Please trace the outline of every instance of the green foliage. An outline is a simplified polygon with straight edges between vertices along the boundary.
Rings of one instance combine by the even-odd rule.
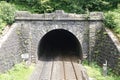
[[[9,24],[13,23],[14,19],[14,14],[15,10],[25,10],[29,11],[33,13],[45,13],[52,12],[56,10],[64,10],[65,12],[76,13],[86,13],[90,11],[107,11],[105,14],[105,25],[110,28],[114,30],[116,33],[120,33],[120,20],[118,18],[120,17],[119,13],[120,15],[120,0],[1,0],[0,4],[0,28],[2,28],[1,26],[4,26],[5,23]],[[116,8],[118,7],[118,9],[114,9]],[[15,6],[11,5],[14,4]],[[112,10],[110,11],[107,10]],[[5,2],[6,1],[8,2]]]
[[[117,6],[120,2],[120,0],[91,0],[87,1],[86,7],[87,6],[88,7],[90,11],[105,11],[113,9],[117,7]],[[106,8],[106,6],[107,6],[107,7]]]
[[[120,16],[120,7],[118,7],[118,8],[111,11],[106,12],[105,15],[105,23],[106,27],[113,29],[113,31],[119,34],[120,34],[120,18],[119,20]]]
[[[9,24],[13,23],[14,19],[14,16],[15,10],[14,6],[4,1],[1,1],[0,4],[0,19],[4,21]]]
[[[28,67],[29,66],[27,66],[23,63],[19,63],[21,64],[16,64],[12,69],[7,72],[3,74],[0,74],[0,80],[28,80],[28,79],[34,68],[33,65]]]
[[[1,18],[0,20],[0,34],[2,34],[3,29],[4,31],[4,26],[6,25],[6,21],[5,23]]]
[[[106,27],[111,28],[109,29],[114,29],[116,26],[116,22],[115,24],[114,18],[115,18],[113,13],[109,12],[105,14],[105,23]]]
[[[35,6],[33,6],[34,12],[40,13],[51,12],[53,11],[53,8],[50,1],[48,0],[39,0]]]
[[[17,4],[26,5],[24,6],[29,6],[31,10],[32,8],[33,12],[41,13],[48,12],[53,12],[55,10],[59,10],[57,9],[61,10],[61,9],[67,12],[76,13],[85,13],[87,9],[90,11],[100,11],[109,10],[113,8],[117,8],[116,7],[120,2],[119,0],[21,0],[23,1],[19,0],[3,0],[6,1],[11,2]],[[114,2],[114,6],[113,4]]]
[[[34,10],[28,5],[21,4],[11,3],[14,4],[15,7],[17,11],[28,11],[34,13]]]
[[[54,9],[55,10],[61,9],[60,10],[62,9],[67,12],[76,13],[84,13],[86,11],[82,8],[82,4],[83,2],[79,0],[50,0],[50,1],[52,4],[52,6]],[[53,4],[52,2],[53,2],[54,2]]]
[[[96,63],[92,63],[90,66],[86,64],[84,64],[84,66],[87,70],[87,72],[89,76],[90,77],[94,79],[92,80],[96,79],[94,80],[120,80],[120,76],[116,76],[112,74],[111,76],[111,74],[107,76],[104,77],[102,74],[102,68],[99,67]],[[109,73],[111,73],[110,71]]]

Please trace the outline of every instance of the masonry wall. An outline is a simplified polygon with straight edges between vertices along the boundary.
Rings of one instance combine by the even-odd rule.
[[[112,33],[113,32],[107,29],[104,30],[103,28],[103,38],[102,36],[103,40],[102,39],[103,46],[102,51],[105,51],[101,53],[103,54],[99,55],[108,61],[108,67],[112,68],[114,73],[118,75],[120,75],[120,43],[116,36]]]
[[[89,37],[89,32],[89,27],[102,27],[101,22],[102,24],[103,16],[101,12],[91,12],[90,15],[86,14],[79,14],[65,13],[65,12],[61,10],[58,10],[52,13],[38,14],[32,14],[28,12],[24,11],[25,12],[19,12],[16,14],[16,18],[15,18],[17,23],[23,24],[24,27],[25,24],[29,24],[29,29],[30,31],[29,32],[30,40],[29,44],[30,42],[30,47],[28,48],[32,49],[30,51],[30,55],[31,61],[36,61],[37,59],[37,57],[38,45],[42,37],[48,32],[55,29],[64,29],[69,31],[75,35],[78,39],[82,48],[82,50],[83,54],[88,55],[90,50],[91,53],[92,49],[91,47],[92,42],[94,42],[91,37],[90,36],[93,36],[92,35],[91,33],[90,35]],[[91,31],[93,31],[92,33],[95,33],[94,29]],[[89,38],[90,38],[91,41],[89,41]],[[91,43],[90,45],[88,44]]]
[[[99,51],[101,47],[98,47],[101,45],[97,45],[102,43],[101,42],[102,39],[101,38],[103,32],[102,31],[104,27],[103,24],[103,20],[98,20],[100,21],[91,21],[89,27],[89,51],[88,58],[89,62],[91,62],[93,58],[93,54],[94,55],[96,51],[95,52],[96,47]],[[100,43],[98,43],[98,42],[99,42]]]
[[[7,33],[2,37],[1,36],[0,43],[0,72],[2,72],[6,71],[12,67],[14,65],[22,60],[20,56],[22,54],[21,43],[19,34],[21,30],[21,29],[20,25],[19,28],[17,25],[19,24],[14,23],[16,24],[13,24]]]
[[[109,29],[105,29],[103,26],[101,29],[99,29],[95,36],[96,36],[95,45],[92,52],[92,60],[93,60],[97,61],[100,66],[102,67],[106,62],[107,60],[107,65],[109,69],[113,69],[112,70],[115,74],[120,75],[120,43],[118,39],[116,37]]]
[[[84,54],[87,54],[88,52],[88,30],[87,32],[88,28],[88,22],[86,21],[55,21],[57,22],[51,21],[43,21],[37,22],[33,21],[29,23],[31,23],[31,48],[32,46],[31,51],[32,57],[36,57],[34,58],[37,59],[36,56],[36,54],[38,50],[38,46],[41,39],[46,33],[52,30],[57,29],[62,29],[67,30],[74,34],[78,39],[80,42],[81,47],[82,45],[82,50]],[[86,37],[86,41],[85,39]]]
[[[89,52],[89,23],[90,23],[87,17],[88,17],[87,14],[77,14],[65,13],[64,11],[58,10],[52,13],[38,14],[30,14],[30,13],[25,11],[23,12],[18,12],[16,15],[16,22],[24,26],[22,26],[23,28],[26,24],[28,27],[28,31],[27,30],[26,32],[28,32],[29,39],[28,41],[29,43],[28,47],[29,49],[28,48],[29,51],[25,53],[29,53],[30,57],[30,59],[32,62],[36,62],[38,57],[37,56],[38,46],[41,39],[46,33],[52,30],[57,29],[63,29],[67,30],[76,36],[78,39],[82,48],[83,55],[84,54],[88,54]],[[90,17],[91,20],[97,20],[101,19],[101,14],[99,14],[95,15],[96,13],[92,13],[91,17],[94,14],[95,18]],[[26,29],[23,29],[24,31],[25,32]],[[24,34],[22,35],[25,36]]]
[[[26,42],[25,41],[29,44],[28,45],[24,45],[23,48],[23,49],[27,49],[22,51],[24,51],[24,53],[29,53],[30,55],[31,60],[32,58],[32,62],[36,62],[38,57],[37,56],[38,46],[41,39],[46,33],[52,30],[57,29],[64,29],[69,31],[75,35],[78,39],[79,40],[83,50],[82,50],[84,54],[87,54],[88,52],[88,36],[89,32],[88,34],[89,31],[88,30],[89,26],[87,21],[55,21],[57,22],[51,21],[16,21],[16,23],[20,23],[18,24],[23,25],[21,30],[23,31],[21,32],[22,38],[22,42]]]

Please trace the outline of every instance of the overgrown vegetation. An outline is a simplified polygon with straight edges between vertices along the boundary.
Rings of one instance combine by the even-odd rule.
[[[12,5],[3,1],[1,1],[0,4],[0,19],[1,19],[9,24],[13,23],[14,19],[14,14],[16,9],[13,7],[16,7]]]
[[[40,13],[47,12],[51,12],[57,9],[61,9],[67,12],[80,13],[84,13],[86,9],[86,8],[91,11],[98,11],[109,10],[115,8],[117,8],[118,3],[120,3],[120,0],[21,0],[23,1],[19,0],[3,0],[5,1],[14,3],[19,4],[29,5],[31,8],[32,9],[36,12]]]
[[[24,64],[25,63],[19,63],[21,64],[16,64],[12,69],[7,72],[3,74],[0,74],[0,80],[28,80],[28,79],[32,72],[34,68],[33,65],[29,66],[29,67]]]
[[[58,9],[61,9],[67,12],[80,13],[85,13],[86,9],[88,9],[90,11],[107,11],[112,9],[117,8],[117,6],[120,2],[120,0],[0,0],[2,1],[6,1],[10,3],[12,3],[16,5],[24,5],[25,7],[29,7],[28,10],[30,10],[30,9],[34,12],[42,13],[47,12],[51,12]]]
[[[102,73],[102,68],[97,65],[96,63],[91,63],[93,64],[89,65],[85,62],[87,62],[86,60],[84,63],[84,66],[87,70],[87,72],[90,78],[93,78],[93,80],[120,80],[120,76],[117,76],[113,74],[113,73],[108,70],[108,75],[107,76],[103,76]]]
[[[25,10],[29,11],[33,13],[39,13],[52,12],[56,10],[64,10],[65,12],[76,13],[85,13],[89,11],[104,11],[105,13],[105,22],[106,26],[112,29],[117,33],[120,34],[120,22],[119,24],[120,18],[119,20],[120,14],[119,16],[120,12],[120,8],[119,3],[120,5],[120,0],[21,0],[23,1],[19,0],[1,0],[0,3],[0,30],[3,30],[3,26],[5,26],[7,24],[11,24],[13,22],[14,16],[13,17],[15,10]]]
[[[16,8],[15,10],[14,6],[6,2],[2,1],[0,3],[0,34],[4,28],[4,27],[7,23],[9,25],[13,23],[14,19],[14,15]]]
[[[105,21],[106,27],[107,27],[113,30],[118,34],[120,34],[120,4],[119,4],[117,9],[114,9],[110,11],[106,12],[105,13]]]

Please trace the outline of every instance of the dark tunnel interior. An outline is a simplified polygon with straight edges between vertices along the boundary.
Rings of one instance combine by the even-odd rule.
[[[38,58],[39,60],[41,56],[47,56],[51,57],[60,56],[75,56],[81,58],[82,58],[82,52],[81,47],[79,41],[76,37],[77,36],[75,36],[70,32],[66,30],[62,29],[57,29],[53,30],[49,32],[43,36],[39,43],[38,50]]]

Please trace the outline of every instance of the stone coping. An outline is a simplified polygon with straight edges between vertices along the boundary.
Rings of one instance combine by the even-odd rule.
[[[51,13],[37,14],[31,14],[30,12],[26,11],[20,11],[16,12],[15,19],[15,21],[23,21],[21,20],[25,21],[29,20],[27,21],[33,21],[31,20],[35,21],[33,20],[37,21],[42,20],[103,20],[104,19],[103,14],[102,12],[90,12],[90,14],[80,14],[70,13],[66,13],[62,10],[56,10],[55,12]]]

